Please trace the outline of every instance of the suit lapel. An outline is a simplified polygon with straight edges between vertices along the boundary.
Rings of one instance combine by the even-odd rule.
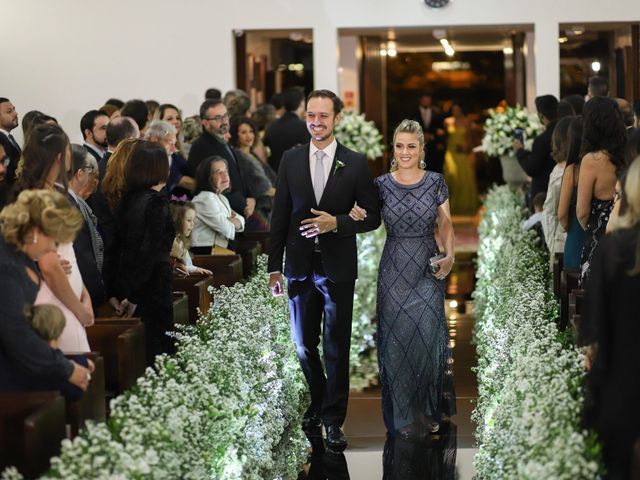
[[[301,173],[301,179],[304,184],[303,191],[308,192],[313,204],[317,207],[318,205],[315,198],[310,168],[310,162],[309,158],[310,148],[310,144],[306,144],[305,148],[300,150],[303,154],[303,158],[300,159]]]

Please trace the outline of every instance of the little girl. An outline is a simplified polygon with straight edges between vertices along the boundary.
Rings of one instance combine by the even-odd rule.
[[[190,237],[193,230],[196,212],[194,204],[190,202],[182,203],[171,203],[171,212],[175,227],[176,235],[171,252],[171,256],[177,259],[180,264],[177,268],[189,274],[194,273],[208,275],[212,275],[212,271],[194,266],[189,252],[190,242]]]

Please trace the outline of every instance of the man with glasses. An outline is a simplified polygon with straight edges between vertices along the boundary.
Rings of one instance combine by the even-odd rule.
[[[212,156],[221,156],[227,161],[231,187],[225,194],[232,209],[247,218],[253,214],[255,209],[255,198],[247,189],[242,178],[235,153],[228,143],[229,125],[229,116],[225,104],[219,99],[204,100],[200,108],[200,116],[203,128],[203,133],[191,146],[187,165],[190,176],[194,178],[198,165],[205,159]]]

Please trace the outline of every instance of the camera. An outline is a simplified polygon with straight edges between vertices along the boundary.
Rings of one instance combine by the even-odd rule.
[[[520,128],[516,128],[514,131],[514,139],[519,141],[524,144],[524,140],[523,129]]]

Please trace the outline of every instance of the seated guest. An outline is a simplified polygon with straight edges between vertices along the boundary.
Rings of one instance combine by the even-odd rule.
[[[231,209],[229,202],[223,193],[231,186],[226,161],[220,157],[213,156],[202,161],[198,167],[196,178],[196,194],[193,201],[196,211],[195,225],[192,236],[192,251],[197,254],[226,254],[233,253],[228,250],[229,242],[234,240],[236,233],[244,230],[244,218]]]
[[[145,130],[149,120],[149,115],[148,108],[144,101],[136,99],[126,102],[121,109],[120,115],[132,118],[136,123],[140,132],[141,137],[144,136]]]
[[[522,225],[522,229],[525,231],[533,230],[537,236],[541,246],[546,247],[546,243],[542,225],[543,219],[543,206],[546,196],[546,192],[540,192],[533,198],[533,204],[534,212]]]
[[[91,110],[83,115],[80,124],[80,129],[84,139],[84,147],[93,155],[97,162],[101,161],[106,151],[108,146],[106,134],[107,125],[109,122],[109,117],[105,114],[97,110]]]
[[[98,163],[100,173],[99,176],[100,182],[104,177],[109,159],[121,141],[130,138],[139,138],[140,134],[138,127],[134,120],[129,117],[120,116],[113,119],[108,123],[106,133],[107,144],[108,144],[107,150],[102,159]]]
[[[193,264],[189,250],[191,242],[191,236],[195,223],[195,205],[188,201],[182,204],[176,203],[171,203],[171,212],[176,232],[176,236],[172,248],[171,255],[175,260],[181,264],[181,268],[187,275],[192,273],[208,275],[212,275],[212,271],[198,267]]]
[[[83,215],[84,223],[75,240],[73,246],[81,276],[90,295],[94,312],[105,300],[105,296],[102,273],[104,254],[104,243],[102,237],[97,229],[97,219],[90,206],[86,203],[85,198],[95,189],[98,166],[95,158],[81,146],[73,144],[72,149],[72,167],[69,173],[69,200]]]
[[[159,143],[165,150],[167,154],[170,167],[170,171],[166,186],[166,194],[171,195],[177,186],[190,191],[195,188],[195,180],[187,174],[187,163],[183,157],[177,152],[176,144],[177,138],[177,131],[174,126],[167,122],[160,120],[154,120],[148,127],[145,135],[145,139],[151,142]]]
[[[559,224],[557,212],[559,203],[562,180],[566,163],[568,144],[568,136],[569,126],[573,117],[569,116],[561,119],[558,122],[552,136],[552,156],[557,163],[550,175],[546,198],[543,207],[543,220],[542,224],[547,247],[550,254],[550,267],[552,268],[555,255],[556,252],[563,252],[566,239],[566,233]]]
[[[147,365],[152,366],[156,355],[174,352],[173,340],[166,333],[173,329],[172,270],[169,260],[169,255],[175,236],[175,232],[169,209],[168,197],[162,192],[169,174],[169,168],[165,149],[157,144],[141,140],[137,144],[124,168],[125,192],[117,208],[118,232],[118,253],[114,261],[117,266],[116,287],[122,301],[121,305],[127,316],[140,316],[145,326]]]
[[[41,284],[35,304],[54,304],[61,308],[67,319],[65,329],[61,338],[61,347],[62,351],[81,352],[90,351],[85,328],[93,323],[94,319],[90,296],[83,282],[72,243],[58,244],[55,250],[42,255],[37,261],[44,280]],[[23,151],[22,158],[24,167],[16,181],[16,191],[39,189],[62,190],[66,195],[68,180],[67,173],[71,165],[70,144],[67,136],[59,126],[42,125],[35,128],[30,135]]]
[[[640,382],[640,360],[637,353],[640,334],[640,323],[638,319],[637,297],[640,290],[640,157],[633,162],[628,171],[624,191],[628,204],[627,212],[620,218],[620,228],[601,239],[592,260],[591,271],[585,293],[585,301],[579,331],[582,342],[590,346],[588,351],[591,367],[586,379],[586,404],[584,417],[588,428],[594,428],[603,446],[604,462],[608,472],[606,478],[617,479],[630,479],[633,443],[640,437]]]
[[[245,231],[269,231],[269,219],[272,207],[273,198],[275,194],[275,173],[267,162],[261,162],[253,150],[256,139],[256,127],[252,120],[244,116],[231,122],[231,134],[230,143],[235,148],[242,176],[249,190],[254,193],[256,200],[256,209],[254,215],[247,218]],[[273,183],[269,176],[274,179]]]
[[[28,190],[20,193],[15,203],[4,208],[0,213],[0,286],[3,297],[0,308],[0,369],[13,375],[0,374],[0,391],[38,390],[53,384],[61,390],[70,383],[85,391],[90,379],[90,370],[66,359],[60,351],[52,348],[33,331],[25,317],[25,307],[34,303],[41,280],[35,260],[50,252],[54,252],[56,243],[67,243],[72,241],[82,224],[82,216],[62,194],[48,190]],[[9,381],[10,376],[17,379],[17,383]]]

